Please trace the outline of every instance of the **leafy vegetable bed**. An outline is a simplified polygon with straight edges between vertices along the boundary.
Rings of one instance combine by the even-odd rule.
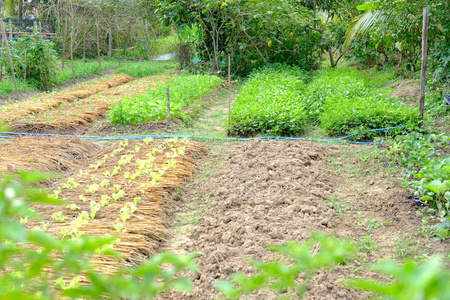
[[[117,125],[134,124],[134,125],[146,123],[146,122],[163,120],[167,118],[167,94],[166,85],[161,85],[155,90],[149,90],[147,94],[143,95],[135,96],[120,102],[109,111],[108,118],[110,122]],[[223,81],[219,77],[208,75],[193,75],[189,76],[180,76],[173,79],[170,86],[171,117],[186,120],[189,118],[185,111],[199,102],[201,98],[219,85]]]
[[[410,108],[395,98],[388,98],[382,90],[370,88],[361,72],[351,68],[335,69],[324,69],[315,73],[310,83],[305,86],[304,81],[306,77],[304,73],[291,67],[278,65],[278,66],[257,71],[252,74],[242,89],[233,106],[229,131],[230,135],[237,135],[246,136],[258,134],[287,135],[298,135],[305,131],[308,123],[312,125],[319,125],[331,136],[340,136],[358,132],[363,132],[356,138],[372,137],[378,133],[366,130],[398,126],[408,126],[417,124],[418,118],[418,111],[414,108]]]
[[[161,242],[165,240],[167,231],[166,224],[166,218],[169,207],[167,197],[171,191],[179,186],[183,179],[190,177],[197,168],[194,158],[199,155],[204,155],[208,151],[201,144],[175,138],[168,140],[157,140],[148,139],[139,142],[123,141],[106,149],[97,156],[98,160],[87,167],[81,169],[71,177],[61,181],[59,185],[54,192],[54,197],[59,197],[67,201],[67,206],[59,208],[54,206],[39,207],[35,209],[48,218],[42,223],[30,222],[29,226],[33,226],[41,230],[45,230],[54,235],[68,238],[79,237],[83,235],[104,237],[106,235],[117,236],[116,242],[109,246],[123,255],[122,264],[144,258],[150,254],[155,253]],[[105,267],[118,264],[116,260],[99,263]]]

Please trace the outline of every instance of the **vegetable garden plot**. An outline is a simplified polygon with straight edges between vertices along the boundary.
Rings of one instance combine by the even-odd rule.
[[[99,151],[101,147],[89,141],[71,138],[28,137],[21,137],[0,145],[0,173],[19,170],[37,170],[45,172],[57,172],[74,170],[78,168],[79,164],[89,158],[91,153]]]
[[[69,238],[83,235],[103,237],[107,235],[117,236],[117,240],[111,247],[122,255],[122,260],[103,257],[98,257],[99,268],[106,271],[120,264],[131,264],[156,252],[167,236],[166,219],[170,210],[169,193],[179,186],[183,180],[191,176],[197,170],[197,164],[194,158],[208,152],[202,144],[185,140],[174,139],[154,141],[150,138],[140,142],[124,141],[109,147],[100,153],[97,161],[81,169],[71,177],[61,180],[53,194],[67,201],[68,205],[64,207],[42,206],[34,208],[47,218],[41,223],[33,222],[28,225],[44,229],[57,236]]]
[[[10,122],[14,120],[18,120],[37,113],[41,113],[60,106],[63,104],[67,104],[73,102],[78,99],[83,99],[101,92],[113,87],[119,86],[130,81],[135,80],[131,77],[123,74],[119,74],[103,79],[90,81],[80,86],[79,85],[75,86],[71,89],[65,90],[54,94],[50,93],[42,94],[25,101],[3,106],[0,109],[0,122]]]
[[[75,129],[86,130],[83,127],[90,125],[99,119],[103,117],[111,105],[134,95],[146,93],[149,88],[153,89],[170,78],[169,76],[156,76],[152,77],[148,77],[132,81],[117,87],[105,90],[101,93],[93,95],[87,98],[69,103],[63,103],[52,109],[36,114],[27,116],[19,120],[11,122],[10,125],[18,131],[25,132],[39,132],[54,133],[69,132]]]

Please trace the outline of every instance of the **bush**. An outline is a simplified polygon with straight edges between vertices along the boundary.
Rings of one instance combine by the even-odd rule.
[[[117,125],[132,124],[136,125],[152,121],[157,121],[167,119],[167,94],[166,89],[167,85],[164,84],[159,86],[156,90],[149,90],[147,94],[133,97],[120,102],[108,112],[108,120],[112,123]],[[186,121],[190,118],[185,112],[186,108],[191,107],[201,99],[202,97],[220,84],[223,80],[216,76],[206,75],[192,75],[190,76],[180,76],[175,78],[170,84],[171,117],[181,119]]]
[[[264,134],[281,135],[295,135],[304,132],[306,128],[306,118],[304,110],[301,104],[298,100],[304,87],[305,74],[299,68],[280,65],[276,65],[275,67],[263,68],[252,73],[234,103],[231,113],[231,122],[228,131],[230,135],[240,135],[247,136],[260,133]]]
[[[34,85],[41,90],[47,90],[55,83],[57,63],[57,54],[51,41],[43,39],[41,36],[35,29],[32,34],[20,36],[15,40],[10,40],[10,49],[16,77],[25,79],[30,83]],[[5,47],[4,51],[2,64],[5,66],[9,66],[8,56]],[[7,74],[11,74],[10,68],[6,67],[4,69]]]

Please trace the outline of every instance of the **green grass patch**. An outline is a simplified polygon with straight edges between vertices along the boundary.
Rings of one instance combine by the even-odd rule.
[[[143,77],[156,75],[161,74],[167,74],[176,69],[176,65],[172,59],[167,61],[151,61],[129,62],[125,62],[121,64],[121,67],[116,70],[116,73],[123,73],[133,77]]]
[[[74,60],[74,69],[76,78],[85,78],[91,76],[95,74],[99,74],[99,67],[98,60],[87,60],[85,64],[81,59],[76,59],[78,60]],[[56,84],[58,85],[63,84],[69,82],[73,80],[73,76],[70,61],[65,61],[65,68],[58,70],[56,77]],[[107,70],[112,68],[117,67],[118,63],[115,61],[103,60],[101,64],[102,66],[102,70]]]
[[[12,93],[16,92],[15,91],[14,83],[12,78],[7,78],[0,82],[0,97],[2,97],[7,94]],[[27,92],[33,90],[37,89],[36,88],[35,86],[20,79],[17,79],[17,87],[19,92]]]
[[[278,65],[277,66],[262,69],[252,73],[234,103],[231,113],[231,122],[228,130],[231,135],[249,136],[260,133],[274,135],[294,135],[302,133],[306,128],[306,116],[303,107],[298,101],[302,91],[305,86],[304,81],[306,77],[305,73],[297,68]]]
[[[132,124],[136,125],[152,121],[157,121],[167,119],[167,99],[166,84],[160,86],[155,90],[150,90],[144,95],[138,95],[120,102],[108,112],[108,120],[112,123],[117,125]],[[223,81],[219,77],[210,75],[191,75],[189,76],[181,76],[177,77],[171,81],[170,86],[171,117],[181,119],[187,121],[190,117],[186,114],[185,110],[200,101],[202,97],[218,86]]]

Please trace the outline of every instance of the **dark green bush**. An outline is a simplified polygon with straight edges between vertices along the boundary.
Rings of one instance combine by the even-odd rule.
[[[43,39],[43,37],[35,30],[32,34],[20,36],[15,40],[10,40],[10,48],[16,77],[26,79],[26,81],[34,85],[41,90],[48,90],[51,86],[55,84],[57,63],[57,54],[51,41]],[[5,66],[9,66],[9,62],[5,47],[4,51],[2,64]],[[10,67],[5,67],[4,70],[9,75],[11,71]]]
[[[304,87],[305,74],[298,68],[278,65],[271,68],[266,68],[253,72],[250,76],[233,105],[231,113],[231,123],[228,131],[232,135],[239,135],[248,136],[260,133],[274,135],[296,135],[305,131],[306,127],[306,116],[302,105],[299,101],[301,92]]]

